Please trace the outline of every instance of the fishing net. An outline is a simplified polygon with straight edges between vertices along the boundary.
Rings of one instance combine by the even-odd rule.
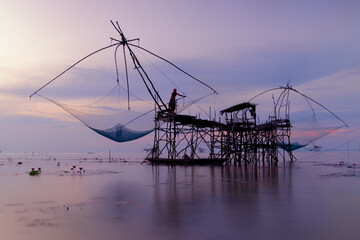
[[[142,113],[131,110],[118,108],[112,108],[107,105],[102,104],[103,100],[97,103],[83,106],[77,106],[61,103],[42,96],[43,97],[55,104],[67,112],[80,121],[86,126],[97,133],[107,138],[117,142],[125,142],[134,140],[142,137],[152,132],[153,130],[153,123],[154,111],[152,110],[146,111]]]
[[[316,141],[323,138],[328,135],[337,131],[341,128],[345,127],[346,125],[341,119],[328,109],[313,99],[301,93],[289,86],[272,89],[264,92],[252,98],[252,102],[257,104],[258,122],[265,122],[275,118],[280,119],[289,119],[291,124],[290,145],[286,143],[279,143],[279,146],[288,151],[291,151],[303,148],[312,144],[314,147]]]
[[[330,134],[335,132],[344,126],[340,126],[325,127],[320,124],[315,116],[306,119],[298,120],[292,122],[291,137],[291,141],[293,148],[290,150],[295,150],[309,145],[322,138]]]
[[[172,91],[175,87],[181,95],[186,95],[186,98],[177,99],[177,113],[190,109],[193,105],[200,106],[198,102],[208,96],[215,91],[209,86],[192,76],[169,61],[133,43],[139,39],[126,40],[119,26],[112,23],[121,36],[121,40],[112,39],[112,43],[108,46],[91,53],[72,65],[31,95],[38,95],[57,105],[95,132],[114,141],[121,142],[131,141],[142,137],[154,131],[154,121],[155,113],[160,110],[168,110],[168,103]]]
[[[79,106],[67,104],[53,100],[39,94],[38,95],[53,103],[67,112],[80,121],[86,126],[95,132],[107,138],[117,142],[125,142],[135,140],[144,136],[150,133],[154,130],[154,120],[156,108],[153,105],[143,101],[139,101],[133,108],[137,108],[138,111],[122,108],[122,104],[119,103],[119,96],[116,94],[119,87],[121,86],[117,86],[112,90],[112,94],[108,94],[103,98],[101,100],[91,104]],[[188,99],[183,101],[178,101],[176,112],[179,114],[208,96],[207,95],[200,98],[193,100]]]

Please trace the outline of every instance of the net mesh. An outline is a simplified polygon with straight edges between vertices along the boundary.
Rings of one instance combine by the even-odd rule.
[[[270,116],[280,119],[289,119],[291,124],[290,144],[284,143],[279,143],[278,146],[288,151],[300,149],[312,144],[321,139],[330,134],[335,132],[344,127],[343,122],[336,116],[322,105],[294,89],[290,88],[286,90],[286,88],[281,87],[272,90],[266,91],[262,94],[257,95],[252,101],[257,104],[258,120],[262,122],[268,121]]]
[[[61,103],[43,96],[41,96],[55,104],[67,112],[80,121],[86,126],[95,132],[105,137],[117,142],[125,142],[134,140],[142,137],[152,132],[153,130],[153,120],[154,114],[153,110],[147,111],[144,113],[140,113],[132,110],[110,107],[107,105],[102,104],[103,100],[91,105],[81,106],[77,106]]]
[[[178,102],[177,113],[188,110],[190,115],[190,108],[203,98],[209,95],[209,86],[191,76],[170,62],[142,48],[131,45],[132,51],[118,43],[100,49],[88,55],[69,67],[34,93],[50,101],[69,113],[93,131],[114,141],[121,142],[131,141],[142,137],[154,131],[154,113],[168,104],[172,90],[176,88],[181,95],[186,95],[186,98],[181,100],[177,97]],[[114,88],[115,80],[117,84]]]

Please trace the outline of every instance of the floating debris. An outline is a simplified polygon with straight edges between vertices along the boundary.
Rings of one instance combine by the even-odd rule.
[[[33,169],[29,172],[29,175],[34,176],[35,175],[39,175],[41,172],[41,168],[38,168],[38,170],[35,170],[35,168],[31,168]]]

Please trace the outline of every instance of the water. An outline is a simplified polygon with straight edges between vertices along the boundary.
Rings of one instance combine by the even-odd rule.
[[[360,164],[358,151],[353,153],[332,152],[321,154],[301,152],[297,154],[299,161],[282,163],[277,167],[247,166],[199,166],[177,167],[140,165],[141,159],[113,157],[110,162],[107,155],[86,154],[72,155],[0,155],[0,188],[2,192],[0,200],[0,225],[3,239],[133,239],[325,239],[358,239],[360,232],[358,221],[360,217]],[[38,176],[30,176],[26,173],[33,168],[42,167],[42,173]],[[79,165],[84,168],[86,172],[77,173]],[[74,164],[76,170],[70,170]]]

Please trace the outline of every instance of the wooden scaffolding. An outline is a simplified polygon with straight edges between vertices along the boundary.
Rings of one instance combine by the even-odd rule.
[[[152,150],[145,160],[147,160],[153,163],[186,164],[220,164],[227,161],[225,150],[222,145],[222,138],[223,130],[226,126],[219,122],[199,119],[193,116],[177,114],[173,112],[163,111],[159,111],[155,119],[155,127],[154,142]]]
[[[220,113],[225,117],[225,121],[213,121],[200,119],[194,116],[176,114],[175,112],[165,111],[159,111],[155,119],[155,130],[153,147],[146,159],[152,163],[183,164],[220,164],[224,163],[233,164],[240,164],[254,162],[276,162],[280,159],[293,158],[290,141],[291,127],[289,119],[282,119],[275,117],[270,117],[268,121],[257,125],[256,105],[248,102],[245,102],[223,110]]]

